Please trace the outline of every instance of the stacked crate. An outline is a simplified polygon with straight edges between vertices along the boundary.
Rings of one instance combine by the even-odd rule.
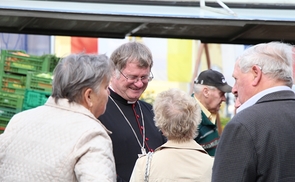
[[[3,132],[11,117],[22,110],[23,100],[24,100],[24,96],[7,92],[0,91],[0,134],[3,133]]]
[[[51,72],[30,72],[27,74],[26,87],[26,91],[24,97],[23,109],[21,110],[25,110],[33,108],[42,105],[46,102],[52,91],[52,81],[53,77]]]
[[[29,55],[22,51],[5,50],[1,50],[0,65],[0,134],[3,132],[7,124],[12,116],[18,112],[39,106],[44,104],[47,99],[51,94],[52,82],[52,72],[58,61],[58,58],[53,55],[47,55],[39,56]]]

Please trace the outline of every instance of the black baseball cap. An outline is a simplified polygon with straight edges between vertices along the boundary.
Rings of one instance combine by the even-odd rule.
[[[231,92],[232,88],[232,87],[228,85],[222,73],[219,72],[211,69],[207,69],[209,70],[202,71],[194,82],[196,84],[200,84],[204,85],[213,86],[219,89],[219,90],[224,92],[227,93]]]

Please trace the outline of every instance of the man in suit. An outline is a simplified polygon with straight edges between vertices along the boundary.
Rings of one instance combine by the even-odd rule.
[[[294,143],[295,133],[295,96],[291,88],[293,84],[292,73],[292,66],[293,62],[292,57],[292,46],[288,44],[277,42],[269,42],[256,45],[249,48],[238,58],[235,64],[233,74],[235,81],[232,92],[238,95],[239,100],[242,105],[237,109],[237,113],[226,126],[221,137],[217,147],[213,169],[212,182],[270,182],[295,181],[295,147]]]

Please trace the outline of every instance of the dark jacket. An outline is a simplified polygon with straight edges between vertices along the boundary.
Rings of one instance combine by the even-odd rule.
[[[118,181],[129,181],[132,171],[139,154],[142,154],[141,149],[135,136],[132,130],[122,114],[114,103],[110,98],[108,101],[106,110],[104,114],[98,118],[112,133],[110,136],[112,140],[114,157],[115,157],[116,169],[118,176]],[[159,130],[155,125],[153,120],[154,114],[152,110],[152,106],[148,103],[141,101],[137,101],[139,102],[144,116],[145,134],[146,141],[145,148],[150,150],[154,150],[166,142],[165,138]],[[138,123],[142,126],[141,114],[138,104],[130,104],[123,98],[111,90],[110,91],[110,95],[114,100],[123,112],[126,117],[129,121],[137,136],[141,144],[143,137],[139,128]],[[138,115],[138,121],[136,119],[136,115]],[[135,110],[134,113],[133,106]]]
[[[201,145],[208,153],[210,156],[214,156],[215,155],[216,147],[218,143],[219,139],[219,134],[217,128],[217,126],[210,121],[204,113],[205,112],[201,111],[202,116],[202,120],[199,126],[199,134],[195,139],[195,141]]]
[[[212,182],[283,182],[295,181],[295,133],[295,95],[293,91],[280,91],[268,94],[259,99],[256,104],[243,110],[236,114],[230,122],[226,125],[219,142],[216,152],[213,169]]]

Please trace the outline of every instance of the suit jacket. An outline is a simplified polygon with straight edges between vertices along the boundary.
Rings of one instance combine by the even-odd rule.
[[[212,182],[270,182],[284,182],[295,181],[295,96],[293,91],[280,91],[268,94],[259,99],[256,104],[238,113],[226,126],[222,134],[216,151],[212,177]]]
[[[151,182],[191,182],[210,182],[212,173],[213,157],[209,156],[202,147],[193,140],[183,143],[177,143],[173,141],[169,141],[163,145],[156,150],[153,155],[151,161],[149,180]],[[138,159],[135,165],[131,178],[130,182],[143,182],[144,180],[147,159],[147,155]]]

